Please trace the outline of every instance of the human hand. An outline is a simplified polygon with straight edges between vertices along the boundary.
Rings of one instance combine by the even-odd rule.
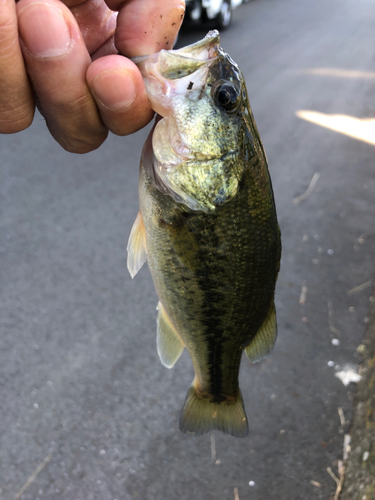
[[[138,68],[128,59],[117,54],[117,50],[129,57],[152,53],[164,48],[172,48],[183,18],[184,0],[171,0],[160,2],[149,0],[64,0],[21,0],[15,5],[14,0],[0,0],[0,133],[12,133],[22,130],[31,124],[34,112],[34,97],[52,135],[69,152],[84,153],[99,147],[105,139],[109,130],[120,135],[126,135],[137,131],[149,122],[153,115]]]

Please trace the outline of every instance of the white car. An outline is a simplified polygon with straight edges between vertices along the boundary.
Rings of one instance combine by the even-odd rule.
[[[232,15],[232,10],[239,6],[242,2],[242,0],[186,0],[186,17],[189,21],[193,21],[215,20],[218,28],[220,29],[224,29],[228,27],[231,21]]]

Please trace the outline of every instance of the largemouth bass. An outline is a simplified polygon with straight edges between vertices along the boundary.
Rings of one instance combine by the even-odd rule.
[[[272,350],[277,334],[274,294],[281,252],[280,235],[271,183],[265,154],[251,110],[243,76],[239,68],[220,46],[219,32],[211,30],[203,40],[181,49],[161,52],[135,59],[143,75],[150,102],[158,116],[142,153],[139,184],[140,210],[130,235],[128,246],[128,267],[132,278],[147,259],[159,299],[157,322],[157,349],[162,363],[171,369],[186,346],[194,365],[195,378],[186,398],[180,417],[180,430],[200,435],[214,428],[233,436],[247,436],[248,426],[238,379],[241,357],[244,350],[252,363],[260,360]]]

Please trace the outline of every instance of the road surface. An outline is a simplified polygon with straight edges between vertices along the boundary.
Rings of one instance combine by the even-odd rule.
[[[268,156],[283,239],[283,256],[276,296],[279,336],[273,355],[256,366],[243,359],[240,382],[249,420],[249,437],[240,440],[216,433],[197,438],[182,434],[178,429],[179,413],[194,373],[186,351],[172,371],[161,366],[155,347],[156,294],[146,265],[132,282],[126,268],[126,241],[138,210],[137,191],[138,162],[146,131],[129,138],[111,136],[98,151],[82,156],[65,153],[49,136],[42,118],[37,116],[31,128],[20,134],[0,137],[0,190],[2,212],[0,226],[1,305],[0,330],[0,498],[30,500],[271,500],[328,499],[337,487],[327,470],[328,466],[337,476],[337,462],[342,459],[344,438],[353,416],[354,382],[346,386],[335,374],[357,370],[360,356],[357,350],[364,336],[374,273],[375,221],[374,135],[370,133],[375,119],[374,12],[371,0],[253,0],[235,10],[232,27],[222,34],[222,46],[239,63],[245,75],[252,107]],[[201,39],[206,30],[199,28],[180,34],[179,46]]]

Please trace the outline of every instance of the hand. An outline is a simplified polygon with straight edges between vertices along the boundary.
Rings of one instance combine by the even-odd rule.
[[[120,135],[126,135],[137,131],[150,121],[153,115],[147,97],[142,78],[136,66],[123,56],[117,55],[117,51],[129,57],[152,53],[164,48],[171,48],[183,19],[184,0],[170,0],[162,2],[151,0],[67,0],[63,3],[58,0],[21,0],[15,5],[14,0],[0,0],[0,133],[12,133],[22,130],[31,124],[34,112],[34,97],[52,135],[69,152],[84,153],[99,147],[105,139],[109,130]]]

